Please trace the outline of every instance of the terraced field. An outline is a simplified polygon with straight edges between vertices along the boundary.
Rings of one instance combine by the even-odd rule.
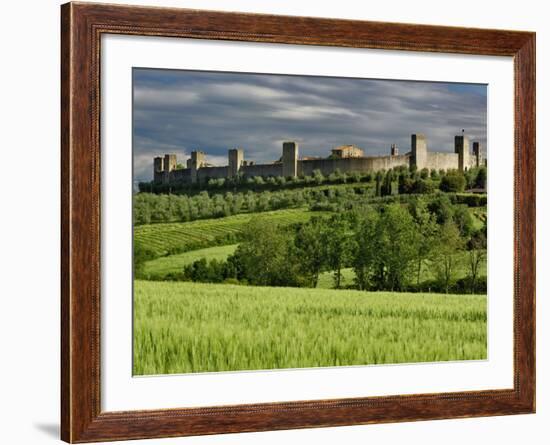
[[[311,212],[306,209],[287,209],[281,210],[250,214],[242,214],[216,219],[208,219],[182,223],[151,224],[134,227],[134,236],[136,241],[140,242],[143,247],[152,250],[158,255],[166,255],[169,251],[174,249],[185,250],[187,246],[201,244],[214,243],[216,239],[224,238],[228,235],[240,233],[245,225],[253,218],[265,218],[275,224],[287,225],[306,221],[314,215],[320,215],[324,212]]]

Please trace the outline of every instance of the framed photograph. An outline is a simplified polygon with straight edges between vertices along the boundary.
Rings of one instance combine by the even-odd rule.
[[[535,412],[535,33],[524,32],[68,2],[61,7],[62,118],[61,437],[70,443],[531,413]]]

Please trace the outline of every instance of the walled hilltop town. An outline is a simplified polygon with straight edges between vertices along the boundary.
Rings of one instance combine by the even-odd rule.
[[[176,154],[167,154],[162,157],[155,157],[153,161],[154,174],[153,181],[157,184],[206,183],[209,179],[228,178],[239,176],[248,177],[259,176],[263,177],[276,176],[292,177],[312,175],[315,170],[319,170],[324,176],[338,171],[344,173],[360,173],[387,170],[401,166],[442,170],[456,169],[463,171],[473,167],[486,165],[486,157],[480,142],[473,142],[471,151],[469,140],[464,134],[455,136],[454,143],[454,153],[429,151],[426,137],[422,134],[412,134],[411,139],[411,150],[401,155],[395,143],[390,146],[390,155],[365,156],[362,149],[354,145],[343,145],[332,149],[329,157],[304,157],[300,158],[298,144],[294,142],[283,142],[281,159],[270,163],[257,164],[244,158],[244,151],[241,147],[228,150],[228,166],[214,166],[207,163],[206,154],[201,151],[192,151],[185,168],[178,166]]]

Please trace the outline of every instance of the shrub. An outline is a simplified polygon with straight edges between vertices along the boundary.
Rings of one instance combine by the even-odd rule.
[[[464,190],[466,183],[464,176],[460,174],[448,174],[441,178],[440,189],[445,192],[461,192]]]

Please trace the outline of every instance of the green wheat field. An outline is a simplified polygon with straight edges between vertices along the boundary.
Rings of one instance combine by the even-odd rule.
[[[134,306],[134,375],[319,367],[487,359],[487,329],[486,296],[377,292],[347,290],[261,287],[183,282],[153,282],[136,280]]]

